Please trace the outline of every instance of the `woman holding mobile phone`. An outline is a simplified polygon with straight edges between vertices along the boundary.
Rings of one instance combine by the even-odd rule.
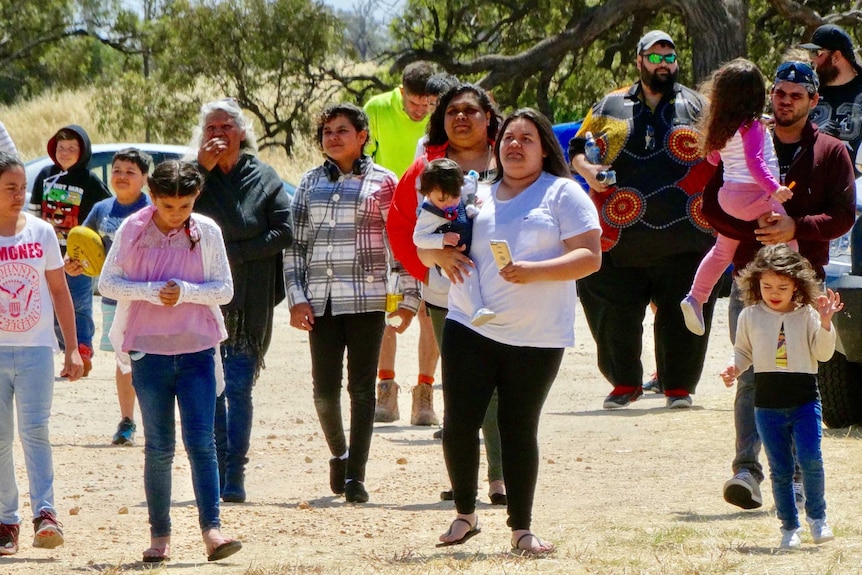
[[[513,550],[526,554],[541,555],[554,551],[554,545],[540,539],[531,532],[532,507],[539,462],[537,432],[542,405],[558,372],[565,347],[574,345],[575,281],[598,270],[601,263],[600,228],[597,211],[584,191],[573,181],[548,119],[533,109],[519,109],[504,121],[494,151],[498,169],[494,184],[484,193],[482,209],[473,222],[472,268],[459,262],[460,273],[478,273],[486,302],[497,314],[495,321],[479,326],[471,325],[468,313],[469,297],[462,283],[454,283],[449,293],[449,308],[444,327],[442,362],[444,399],[444,452],[458,515],[440,539],[440,546],[461,544],[480,532],[475,500],[478,469],[478,434],[484,410],[495,390],[499,395],[498,418],[502,444],[502,461],[508,496],[508,522]],[[491,240],[504,241],[511,251],[511,262],[500,270],[491,249]]]

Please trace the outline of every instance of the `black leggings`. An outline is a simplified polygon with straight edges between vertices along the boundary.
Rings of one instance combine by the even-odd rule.
[[[349,455],[346,471],[346,479],[364,480],[374,423],[376,370],[384,326],[384,313],[374,312],[333,316],[328,303],[324,315],[316,318],[309,336],[312,365],[314,403],[322,429],[332,456],[341,456],[348,448],[345,438],[340,402],[344,351],[347,350],[348,391],[350,398],[350,436]]]
[[[502,445],[502,460],[508,498],[508,525],[513,529],[529,529],[539,461],[537,431],[542,407],[562,361],[563,349],[523,347],[502,344],[485,337],[457,322],[447,319],[444,326],[443,347],[441,351],[444,400],[444,429],[443,448],[457,511],[461,514],[474,513],[477,489],[479,458],[478,434],[493,391],[497,390],[499,398],[498,419]]]

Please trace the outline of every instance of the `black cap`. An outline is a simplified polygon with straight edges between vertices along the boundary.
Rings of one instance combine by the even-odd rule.
[[[839,26],[832,24],[827,24],[817,28],[813,34],[810,42],[799,46],[809,50],[824,49],[840,52],[851,63],[858,73],[862,73],[862,67],[857,63],[852,41],[848,33]]]

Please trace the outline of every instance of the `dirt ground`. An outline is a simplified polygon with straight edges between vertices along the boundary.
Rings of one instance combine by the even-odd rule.
[[[566,351],[563,366],[545,406],[540,432],[541,462],[533,529],[559,547],[553,558],[532,561],[511,556],[504,509],[488,506],[487,484],[480,485],[478,512],[483,533],[462,547],[435,549],[434,544],[454,514],[452,503],[439,501],[439,492],[448,486],[440,442],[432,438],[433,428],[409,426],[410,397],[407,390],[416,377],[416,326],[399,339],[397,374],[403,386],[400,401],[402,421],[376,425],[367,479],[371,502],[352,506],[328,492],[328,454],[312,405],[307,335],[289,327],[286,307],[277,308],[277,328],[265,369],[256,387],[253,438],[247,477],[248,503],[222,505],[224,533],[243,539],[245,549],[220,564],[208,564],[198,530],[188,463],[181,447],[175,460],[172,559],[164,570],[186,574],[411,573],[862,573],[862,530],[860,526],[860,434],[855,430],[824,430],[828,512],[837,537],[831,544],[815,547],[806,531],[799,553],[775,553],[779,535],[768,482],[764,484],[764,508],[746,513],[725,503],[720,495],[733,455],[732,391],[725,390],[717,375],[732,351],[727,336],[726,299],[719,301],[705,369],[692,410],[669,411],[662,397],[650,393],[628,409],[608,413],[600,407],[609,387],[595,368],[595,348],[579,309],[576,346]],[[143,486],[143,434],[139,431],[137,448],[119,448],[108,445],[119,417],[115,398],[112,357],[100,351],[92,374],[82,382],[57,382],[51,425],[54,454],[56,501],[67,544],[52,551],[32,549],[30,524],[23,525],[20,554],[0,559],[0,574],[130,573],[150,569],[137,562],[149,540]],[[16,439],[15,455],[24,516],[31,517],[22,454]],[[643,358],[647,372],[654,368],[649,334]],[[435,401],[442,414],[442,393],[436,384]],[[651,334],[652,318],[648,315],[643,328]]]

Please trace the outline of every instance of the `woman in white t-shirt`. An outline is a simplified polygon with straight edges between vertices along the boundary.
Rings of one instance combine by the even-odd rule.
[[[17,406],[18,426],[29,483],[29,495],[35,534],[32,547],[51,549],[63,544],[64,539],[54,503],[52,453],[49,435],[49,425],[54,383],[53,353],[59,349],[53,326],[55,313],[66,343],[64,362],[60,375],[73,382],[83,376],[83,364],[78,348],[75,331],[74,310],[63,267],[64,263],[56,235],[51,225],[22,211],[25,204],[26,178],[24,166],[16,156],[0,151],[0,556],[17,553],[21,519],[12,448],[14,434],[13,413]]]
[[[463,543],[479,532],[475,503],[479,454],[478,433],[487,404],[495,388],[499,395],[498,419],[502,442],[503,467],[508,495],[508,521],[514,550],[528,554],[547,554],[555,548],[531,533],[531,514],[538,469],[537,427],[542,406],[559,368],[565,347],[574,345],[575,281],[598,270],[601,264],[600,227],[596,209],[580,186],[572,179],[548,119],[533,109],[520,109],[503,122],[494,151],[499,172],[474,222],[471,256],[486,303],[498,316],[480,327],[471,325],[469,296],[462,283],[452,284],[441,352],[445,413],[444,451],[458,516],[440,538],[441,546]],[[490,240],[506,240],[513,261],[499,270],[491,251]]]

